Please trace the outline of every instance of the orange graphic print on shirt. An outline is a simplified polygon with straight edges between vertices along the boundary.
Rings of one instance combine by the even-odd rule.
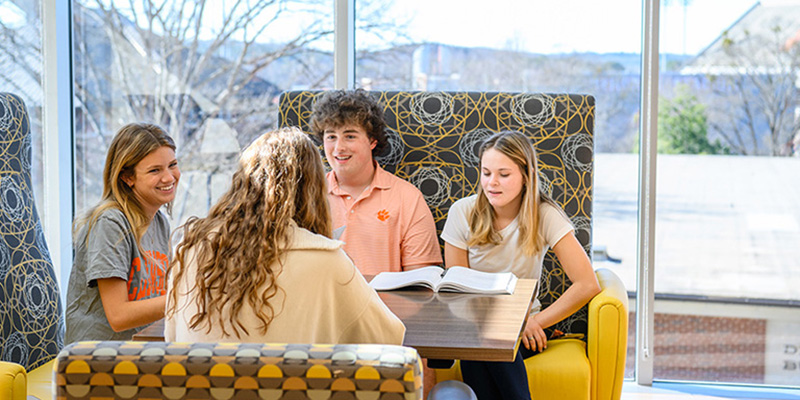
[[[128,297],[129,301],[134,301],[148,298],[154,295],[166,295],[165,272],[169,262],[168,257],[160,252],[152,251],[145,252],[149,257],[144,258],[140,257],[135,258],[131,265],[128,281]],[[144,268],[142,265],[144,261]]]
[[[377,218],[381,221],[385,221],[389,218],[389,214],[387,210],[385,208],[377,213]]]

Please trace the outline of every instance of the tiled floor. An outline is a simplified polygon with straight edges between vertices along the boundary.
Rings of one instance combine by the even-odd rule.
[[[716,400],[725,399],[748,400],[766,400],[770,399],[800,400],[800,389],[784,389],[738,386],[706,385],[671,383],[655,383],[651,386],[640,386],[633,382],[626,381],[623,385],[621,400]]]

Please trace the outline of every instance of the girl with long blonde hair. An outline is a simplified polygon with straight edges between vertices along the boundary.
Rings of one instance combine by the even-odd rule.
[[[165,274],[170,258],[169,225],[167,218],[160,210],[164,206],[170,211],[180,177],[174,142],[160,127],[150,124],[134,123],[123,126],[116,134],[108,150],[103,175],[103,190],[100,202],[75,221],[73,233],[74,259],[68,287],[66,317],[66,343],[81,340],[129,340],[136,330],[163,317],[165,304]]]
[[[215,341],[227,339],[246,342],[377,343],[401,344],[405,329],[401,321],[389,311],[355,268],[341,247],[342,243],[331,239],[331,227],[323,165],[319,153],[308,135],[296,128],[284,128],[261,135],[243,153],[229,189],[211,209],[207,217],[190,219],[183,228],[183,240],[176,249],[176,259],[170,274],[165,335],[167,341]]]
[[[516,131],[504,131],[491,136],[482,145],[480,151],[480,185],[476,194],[455,202],[450,209],[441,237],[445,242],[445,267],[463,266],[489,272],[513,272],[517,277],[539,280],[546,250],[552,248],[572,284],[554,303],[540,312],[540,305],[535,294],[532,310],[523,331],[522,345],[514,363],[494,363],[462,361],[461,366],[464,381],[473,388],[479,399],[530,399],[527,376],[523,359],[546,349],[547,341],[544,329],[574,313],[590,300],[600,289],[587,254],[575,236],[573,226],[559,206],[540,190],[538,183],[538,162],[534,148],[527,137]]]

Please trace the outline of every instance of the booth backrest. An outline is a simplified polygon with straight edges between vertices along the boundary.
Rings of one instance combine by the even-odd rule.
[[[183,343],[106,341],[102,342],[77,342],[63,349],[56,359],[56,398],[63,399],[114,398],[190,399],[341,399],[422,400],[421,362],[416,350],[407,347],[387,345],[258,344],[234,343]]]
[[[63,346],[64,324],[59,288],[35,204],[31,176],[32,144],[28,113],[24,103],[18,96],[8,93],[0,93],[0,355],[0,361],[7,361],[19,364],[29,371],[51,360]]]
[[[384,169],[416,185],[422,192],[433,214],[439,233],[443,227],[450,205],[457,200],[475,193],[479,184],[479,164],[478,151],[481,143],[494,133],[505,130],[516,130],[529,136],[539,155],[541,187],[560,204],[576,228],[576,234],[587,253],[591,254],[591,226],[592,204],[594,96],[577,94],[513,93],[495,92],[424,92],[376,91],[372,93],[384,109],[390,147],[378,160]],[[297,126],[309,133],[313,104],[323,91],[290,91],[282,94],[279,104],[279,126]],[[545,308],[564,292],[570,283],[551,251],[546,256],[540,286],[540,300]],[[585,307],[553,327],[564,332],[586,333],[587,311]]]

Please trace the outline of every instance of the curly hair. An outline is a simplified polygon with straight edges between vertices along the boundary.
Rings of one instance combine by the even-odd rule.
[[[220,326],[225,335],[229,335],[225,328],[229,322],[236,337],[249,334],[240,319],[240,312],[246,302],[260,320],[262,334],[266,332],[275,314],[270,300],[278,293],[276,279],[282,268],[282,257],[291,242],[291,221],[312,232],[331,237],[330,213],[326,197],[326,185],[321,158],[309,135],[296,128],[283,128],[265,134],[255,140],[242,154],[230,188],[211,209],[205,218],[192,218],[182,227],[184,236],[176,251],[176,256],[170,272],[173,287],[185,276],[193,253],[197,269],[194,283],[189,281],[190,293],[199,311],[190,320],[191,329],[206,327],[210,333],[212,324]],[[167,315],[175,315],[179,290],[173,290],[167,306]]]
[[[383,110],[368,92],[360,88],[353,90],[337,90],[324,93],[315,103],[310,124],[312,130],[320,141],[326,128],[336,128],[348,125],[356,125],[364,128],[369,138],[376,141],[376,145],[372,152],[373,157],[381,156],[388,145],[385,129],[386,129]]]

